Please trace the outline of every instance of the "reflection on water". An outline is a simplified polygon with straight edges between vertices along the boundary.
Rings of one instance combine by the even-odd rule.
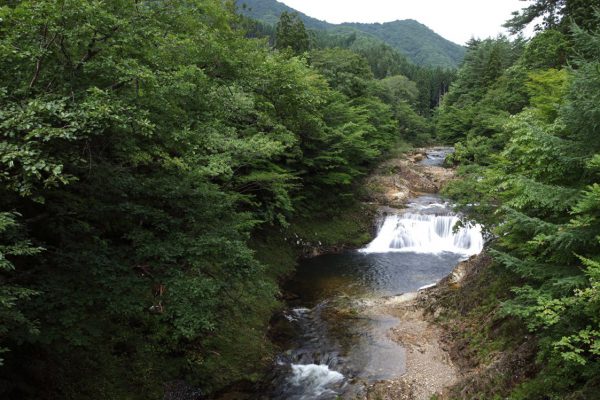
[[[474,227],[454,233],[451,226],[458,220],[438,196],[423,196],[413,200],[408,209],[398,215],[389,215],[382,220],[378,236],[373,242],[379,247],[346,253],[322,256],[302,261],[295,276],[287,285],[286,291],[298,296],[281,320],[292,335],[281,343],[286,350],[278,356],[273,378],[273,388],[268,398],[297,400],[351,398],[361,393],[364,383],[393,378],[405,373],[405,349],[388,337],[389,330],[401,321],[391,316],[376,314],[368,305],[370,300],[414,291],[438,281],[450,273],[456,264],[467,255],[478,252],[483,241],[480,228]]]
[[[389,296],[417,290],[421,287],[437,281],[447,275],[462,257],[462,254],[445,252],[440,254],[402,253],[397,252],[364,254],[357,252],[340,254],[326,255],[306,260],[302,262],[295,277],[286,288],[294,293],[301,294],[303,302],[310,305],[314,305],[323,299],[342,295],[351,296]]]

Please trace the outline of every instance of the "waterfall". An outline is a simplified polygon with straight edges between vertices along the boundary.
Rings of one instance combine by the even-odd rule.
[[[456,232],[452,231],[459,218],[455,215],[443,215],[407,213],[400,215],[393,215],[387,216],[379,230],[377,237],[360,252],[369,253],[402,252],[431,253],[452,252],[467,256],[478,254],[483,248],[483,240],[481,226],[477,225],[468,227],[462,227]]]

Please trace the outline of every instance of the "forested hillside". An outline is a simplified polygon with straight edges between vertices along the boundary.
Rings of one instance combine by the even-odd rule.
[[[167,392],[210,393],[236,381],[256,381],[261,367],[269,364],[272,348],[265,336],[269,319],[277,306],[278,280],[294,266],[258,262],[269,258],[260,242],[266,230],[282,236],[277,252],[291,245],[283,240],[293,221],[327,220],[339,209],[355,203],[355,182],[400,141],[427,142],[431,126],[417,111],[418,85],[399,73],[392,58],[378,61],[376,71],[360,52],[339,48],[295,48],[296,38],[308,38],[301,22],[293,18],[279,23],[274,50],[265,39],[253,39],[231,4],[218,0],[124,1],[7,1],[0,8],[0,229],[0,397],[7,399],[159,399]]]
[[[424,25],[412,20],[401,20],[380,24],[354,23],[332,24],[312,18],[289,7],[275,0],[237,0],[238,7],[243,14],[273,26],[278,20],[282,12],[297,13],[308,29],[328,31],[332,33],[348,36],[353,35],[372,40],[376,39],[390,46],[409,58],[411,62],[417,65],[430,67],[455,68],[461,63],[465,53],[464,47],[443,38]]]
[[[536,0],[506,24],[517,33],[531,22],[542,20],[535,37],[528,41],[499,38],[471,42],[464,64],[435,117],[438,138],[457,145],[453,161],[458,164],[461,177],[447,191],[468,213],[484,224],[489,232],[494,261],[492,278],[481,290],[493,293],[471,316],[483,315],[486,322],[470,330],[472,351],[517,351],[533,344],[537,355],[507,375],[496,374],[493,384],[480,388],[477,398],[546,399],[592,399],[598,397],[600,370],[600,35],[600,16],[593,10],[600,2]]]
[[[444,67],[458,67],[463,60],[465,53],[465,48],[442,37],[424,25],[414,20],[408,19],[379,24],[379,23],[370,24],[362,23],[345,23],[335,30],[341,30],[346,27],[370,34],[403,53],[414,63],[421,66]]]
[[[237,7],[242,13],[256,20],[264,22],[273,26],[277,24],[282,13],[297,13],[305,25],[309,29],[318,29],[322,30],[326,29],[331,25],[328,22],[319,20],[297,11],[281,2],[274,0],[236,0]]]
[[[277,47],[291,46],[296,52],[321,49],[333,49],[340,48],[349,50],[362,56],[368,63],[375,78],[382,79],[401,74],[417,84],[417,93],[414,106],[415,110],[422,116],[430,117],[433,109],[438,106],[442,96],[448,91],[450,84],[454,78],[456,70],[451,68],[419,66],[413,63],[405,56],[395,49],[373,36],[355,31],[339,30],[326,30],[306,31],[301,15],[284,11],[281,15],[281,22],[277,27],[244,17],[244,23],[247,28],[247,36],[255,38],[267,38],[271,44]],[[283,25],[291,32],[289,43],[277,43],[277,34]],[[300,34],[292,32],[300,25]]]

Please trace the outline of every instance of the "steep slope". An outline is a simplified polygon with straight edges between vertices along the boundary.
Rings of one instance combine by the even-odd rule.
[[[282,12],[297,12],[308,29],[326,30],[340,34],[356,32],[376,38],[405,54],[411,61],[418,65],[441,67],[457,67],[461,62],[465,53],[465,48],[442,37],[424,25],[414,20],[399,20],[381,24],[353,23],[333,24],[313,18],[275,0],[237,0],[240,12],[250,17],[269,24],[276,24]]]

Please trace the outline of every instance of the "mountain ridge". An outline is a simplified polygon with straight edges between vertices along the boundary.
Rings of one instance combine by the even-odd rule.
[[[292,12],[297,13],[308,29],[321,30],[342,34],[350,34],[354,32],[364,33],[377,38],[383,42],[396,49],[409,58],[415,64],[423,66],[457,68],[463,60],[466,48],[449,40],[444,38],[422,23],[413,19],[398,19],[390,22],[374,23],[347,22],[339,24],[334,24],[311,17],[276,0],[236,0],[241,13],[247,16],[265,23],[273,25],[277,23],[282,12]]]

